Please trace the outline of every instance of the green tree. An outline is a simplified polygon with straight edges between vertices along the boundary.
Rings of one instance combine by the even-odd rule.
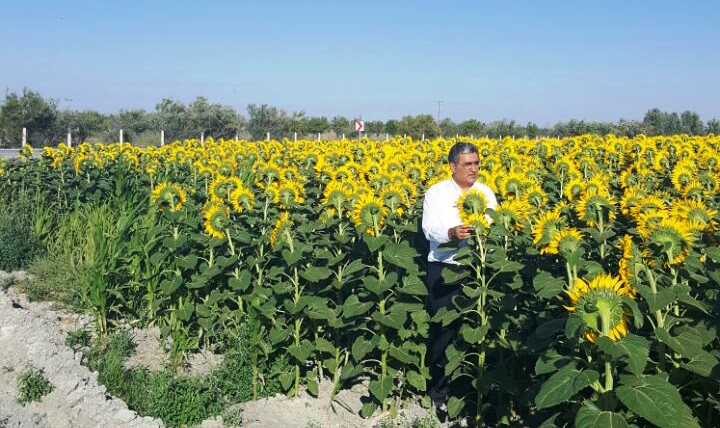
[[[255,104],[250,104],[247,108],[249,118],[247,128],[253,139],[259,140],[265,138],[267,132],[270,132],[271,137],[276,138],[286,135],[287,125],[288,119],[287,115],[283,110],[263,104],[259,106]]]
[[[440,121],[439,125],[440,131],[440,136],[447,137],[453,137],[457,134],[459,134],[459,127],[449,118],[445,118]]]
[[[306,132],[313,133],[313,134],[329,132],[330,128],[330,123],[327,117],[323,116],[321,117],[312,117],[307,119],[305,123]]]
[[[477,136],[481,135],[484,131],[484,124],[479,121],[475,119],[471,119],[461,122],[458,126],[458,133],[462,136],[467,136],[465,137],[473,136]]]
[[[702,135],[704,132],[704,126],[701,120],[699,115],[695,112],[689,111],[682,112],[680,117],[681,121],[681,126],[682,132],[687,134],[694,135]]]
[[[36,146],[44,146],[53,143],[56,133],[57,104],[53,99],[46,100],[37,92],[24,88],[21,97],[14,93],[7,94],[4,102],[0,108],[0,145],[8,147],[19,147],[22,142],[22,127],[27,128],[29,144]]]
[[[332,131],[339,136],[345,133],[349,134],[355,130],[351,126],[351,121],[347,118],[343,116],[335,116],[332,120],[330,126]]]
[[[707,122],[706,133],[711,133],[716,135],[720,135],[720,120],[714,118]]]

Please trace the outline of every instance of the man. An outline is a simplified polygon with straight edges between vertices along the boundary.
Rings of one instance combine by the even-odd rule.
[[[458,249],[442,250],[438,246],[452,241],[457,242],[457,248],[466,244],[465,240],[471,236],[473,231],[471,226],[462,224],[456,202],[464,192],[475,189],[481,192],[487,200],[487,208],[496,209],[497,201],[494,192],[486,185],[476,181],[479,167],[478,149],[475,145],[465,142],[458,142],[450,149],[448,160],[452,173],[452,178],[435,184],[428,189],[424,198],[422,220],[423,233],[429,242],[429,249],[426,282],[428,292],[427,305],[430,315],[434,316],[441,307],[452,308],[452,298],[461,293],[462,283],[444,283],[442,273],[444,269],[464,269],[453,259]],[[444,327],[437,323],[431,324],[428,359],[431,375],[428,394],[436,405],[442,406],[447,398],[448,378],[444,375],[445,351],[450,342],[457,333],[457,322]]]

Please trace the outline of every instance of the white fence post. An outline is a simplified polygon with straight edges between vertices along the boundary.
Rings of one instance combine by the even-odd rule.
[[[205,131],[201,132],[201,146],[204,146],[204,132]]]
[[[317,140],[320,141],[321,141],[321,133],[318,133],[317,136]]]
[[[24,127],[22,129],[22,146],[25,146],[27,143],[27,129],[28,128]]]
[[[386,139],[385,140],[386,142],[389,141],[389,133],[386,133]]]
[[[120,129],[119,132],[119,140],[120,144],[123,144],[124,142],[123,129]]]
[[[160,146],[163,147],[165,143],[165,139],[164,130],[161,130],[160,133]]]
[[[297,140],[297,132],[294,132],[293,139],[294,142],[298,141]]]
[[[345,135],[343,132],[342,136],[342,140],[345,140]]]
[[[266,141],[269,142],[270,140],[270,132],[267,132],[266,137]]]
[[[71,132],[69,128],[68,127],[67,138],[67,143],[68,147],[72,147],[72,141]]]

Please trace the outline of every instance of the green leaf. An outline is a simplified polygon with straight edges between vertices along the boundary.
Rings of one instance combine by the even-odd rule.
[[[374,237],[366,233],[363,233],[362,237],[368,248],[371,253],[375,252],[379,249],[386,243],[389,241],[389,237],[384,235],[378,237]]]
[[[361,412],[360,412],[362,417],[367,419],[368,418],[373,415],[375,411],[377,408],[377,403],[375,402],[368,402],[362,405]]]
[[[393,379],[390,377],[385,377],[387,378],[376,380],[370,381],[368,389],[371,394],[380,402],[384,401],[389,395],[393,388]]]
[[[640,377],[621,376],[621,386],[617,387],[616,394],[622,403],[631,411],[639,415],[648,421],[662,428],[671,428],[680,427],[687,428],[700,427],[694,418],[690,409],[683,401],[676,387],[668,382],[664,374]]]
[[[372,343],[368,341],[363,337],[358,337],[353,344],[351,350],[352,357],[358,362],[361,362],[364,356],[371,351],[372,351],[373,347]]]
[[[447,403],[447,410],[449,418],[455,418],[459,415],[462,410],[464,406],[465,402],[459,398],[451,395]]]
[[[346,320],[353,317],[364,314],[373,306],[373,302],[360,302],[358,296],[353,294],[347,298],[342,307],[343,312],[343,316]]]
[[[691,290],[692,290],[690,286],[686,284],[677,284],[672,287],[673,291],[677,300],[688,305],[693,307],[701,311],[706,314],[708,314],[708,308],[706,304],[697,300],[690,295]]]
[[[236,291],[246,291],[250,285],[252,277],[249,271],[244,270],[240,272],[238,277],[231,277],[228,282],[229,286]]]
[[[328,353],[333,354],[335,353],[335,347],[327,339],[320,337],[318,337],[315,342],[315,349],[320,352]]]
[[[389,242],[383,250],[383,259],[391,264],[409,271],[417,271],[417,266],[414,260],[419,256],[418,252],[407,244],[409,243],[403,241],[399,243]]]
[[[593,404],[586,401],[576,415],[575,422],[575,428],[629,428],[630,426],[622,415],[608,411],[603,411]]]
[[[544,271],[536,275],[533,281],[533,286],[537,293],[538,297],[545,299],[549,299],[554,297],[563,292],[566,282],[564,280],[553,277],[550,273]]]
[[[666,344],[674,351],[686,358],[691,358],[703,351],[702,348],[702,339],[700,334],[691,329],[686,329],[678,336],[672,337],[668,331],[663,328],[656,328],[656,334],[659,340]]]
[[[411,353],[410,345],[408,342],[404,342],[402,346],[398,347],[391,345],[389,351],[390,356],[397,360],[405,365],[415,364],[419,366],[419,358]]]
[[[509,260],[504,260],[492,263],[491,262],[490,267],[491,267],[498,272],[516,272],[522,269],[525,266],[521,263]]]
[[[390,312],[385,314],[381,314],[378,312],[374,312],[372,315],[372,319],[384,325],[392,328],[396,330],[400,330],[403,329],[404,324],[407,319],[407,312]]]
[[[310,266],[305,268],[299,272],[300,276],[309,282],[314,283],[327,279],[333,273],[329,268],[323,267]]]
[[[655,295],[647,285],[638,284],[636,288],[639,294],[647,301],[650,311],[653,312],[663,309],[670,304],[675,301],[675,295],[672,290],[665,289],[659,290]]]
[[[648,359],[650,343],[643,337],[631,334],[628,334],[625,338],[615,343],[615,346],[620,352],[628,357],[628,368],[633,375],[641,376],[644,371]]]
[[[419,373],[410,369],[406,374],[407,382],[419,392],[423,392],[427,389],[426,382],[426,378]]]
[[[294,382],[294,373],[289,373],[285,372],[287,373],[280,373],[279,378],[282,388],[286,391],[290,389]]]
[[[535,372],[537,376],[554,372],[568,365],[572,360],[571,358],[558,354],[555,350],[549,349],[546,355],[541,356],[536,362],[535,367]]]
[[[460,330],[460,334],[464,340],[468,343],[473,344],[477,344],[483,341],[487,334],[489,330],[489,325],[483,325],[477,328],[473,328],[465,323]]]
[[[175,263],[180,267],[187,270],[195,270],[195,266],[197,266],[198,259],[196,255],[192,254],[188,254],[187,256],[179,257],[175,258]]]
[[[307,389],[308,393],[316,398],[319,394],[319,389],[318,382],[314,379],[310,380],[308,380],[306,384]]]
[[[421,296],[425,296],[428,294],[427,291],[426,286],[422,280],[418,276],[409,275],[402,278],[403,286],[397,290],[400,293],[410,295]]]
[[[591,370],[578,370],[571,363],[557,372],[543,383],[535,399],[535,402],[538,408],[546,408],[566,402],[581,390],[589,386],[599,379],[599,374]]]
[[[288,267],[293,266],[302,258],[302,252],[297,249],[293,252],[291,252],[287,249],[283,249],[282,252],[283,259]]]
[[[697,353],[686,362],[682,363],[682,367],[690,371],[715,380],[720,380],[720,368],[718,359],[708,352],[703,350]]]

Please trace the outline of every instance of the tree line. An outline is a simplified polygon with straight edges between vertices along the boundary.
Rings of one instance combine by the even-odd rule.
[[[159,131],[164,131],[165,141],[204,137],[265,139],[268,133],[273,139],[315,137],[319,134],[354,135],[354,118],[341,117],[309,117],[302,111],[288,113],[282,109],[264,104],[249,104],[246,117],[231,107],[209,102],[205,97],[198,97],[189,104],[166,98],[156,104],[154,111],[148,112],[142,109],[122,110],[116,113],[102,114],[93,110],[78,111],[60,108],[57,100],[42,97],[39,93],[26,88],[20,94],[7,93],[0,107],[0,147],[19,147],[22,141],[22,129],[27,128],[27,141],[34,146],[57,145],[71,133],[73,141],[106,142],[119,142],[119,129],[123,130],[123,139],[141,145],[159,144]],[[704,123],[698,114],[691,111],[665,112],[655,108],[647,111],[642,121],[621,119],[615,123],[574,120],[558,123],[549,128],[542,128],[531,122],[524,125],[512,120],[503,119],[485,123],[473,118],[457,123],[448,118],[437,120],[431,114],[409,115],[398,119],[365,121],[365,134],[373,136],[406,135],[416,139],[425,138],[464,136],[487,136],[495,138],[506,136],[546,137],[551,136],[563,137],[588,133],[604,135],[610,133],[623,136],[688,134],[693,135],[720,134],[720,121],[714,118]]]

